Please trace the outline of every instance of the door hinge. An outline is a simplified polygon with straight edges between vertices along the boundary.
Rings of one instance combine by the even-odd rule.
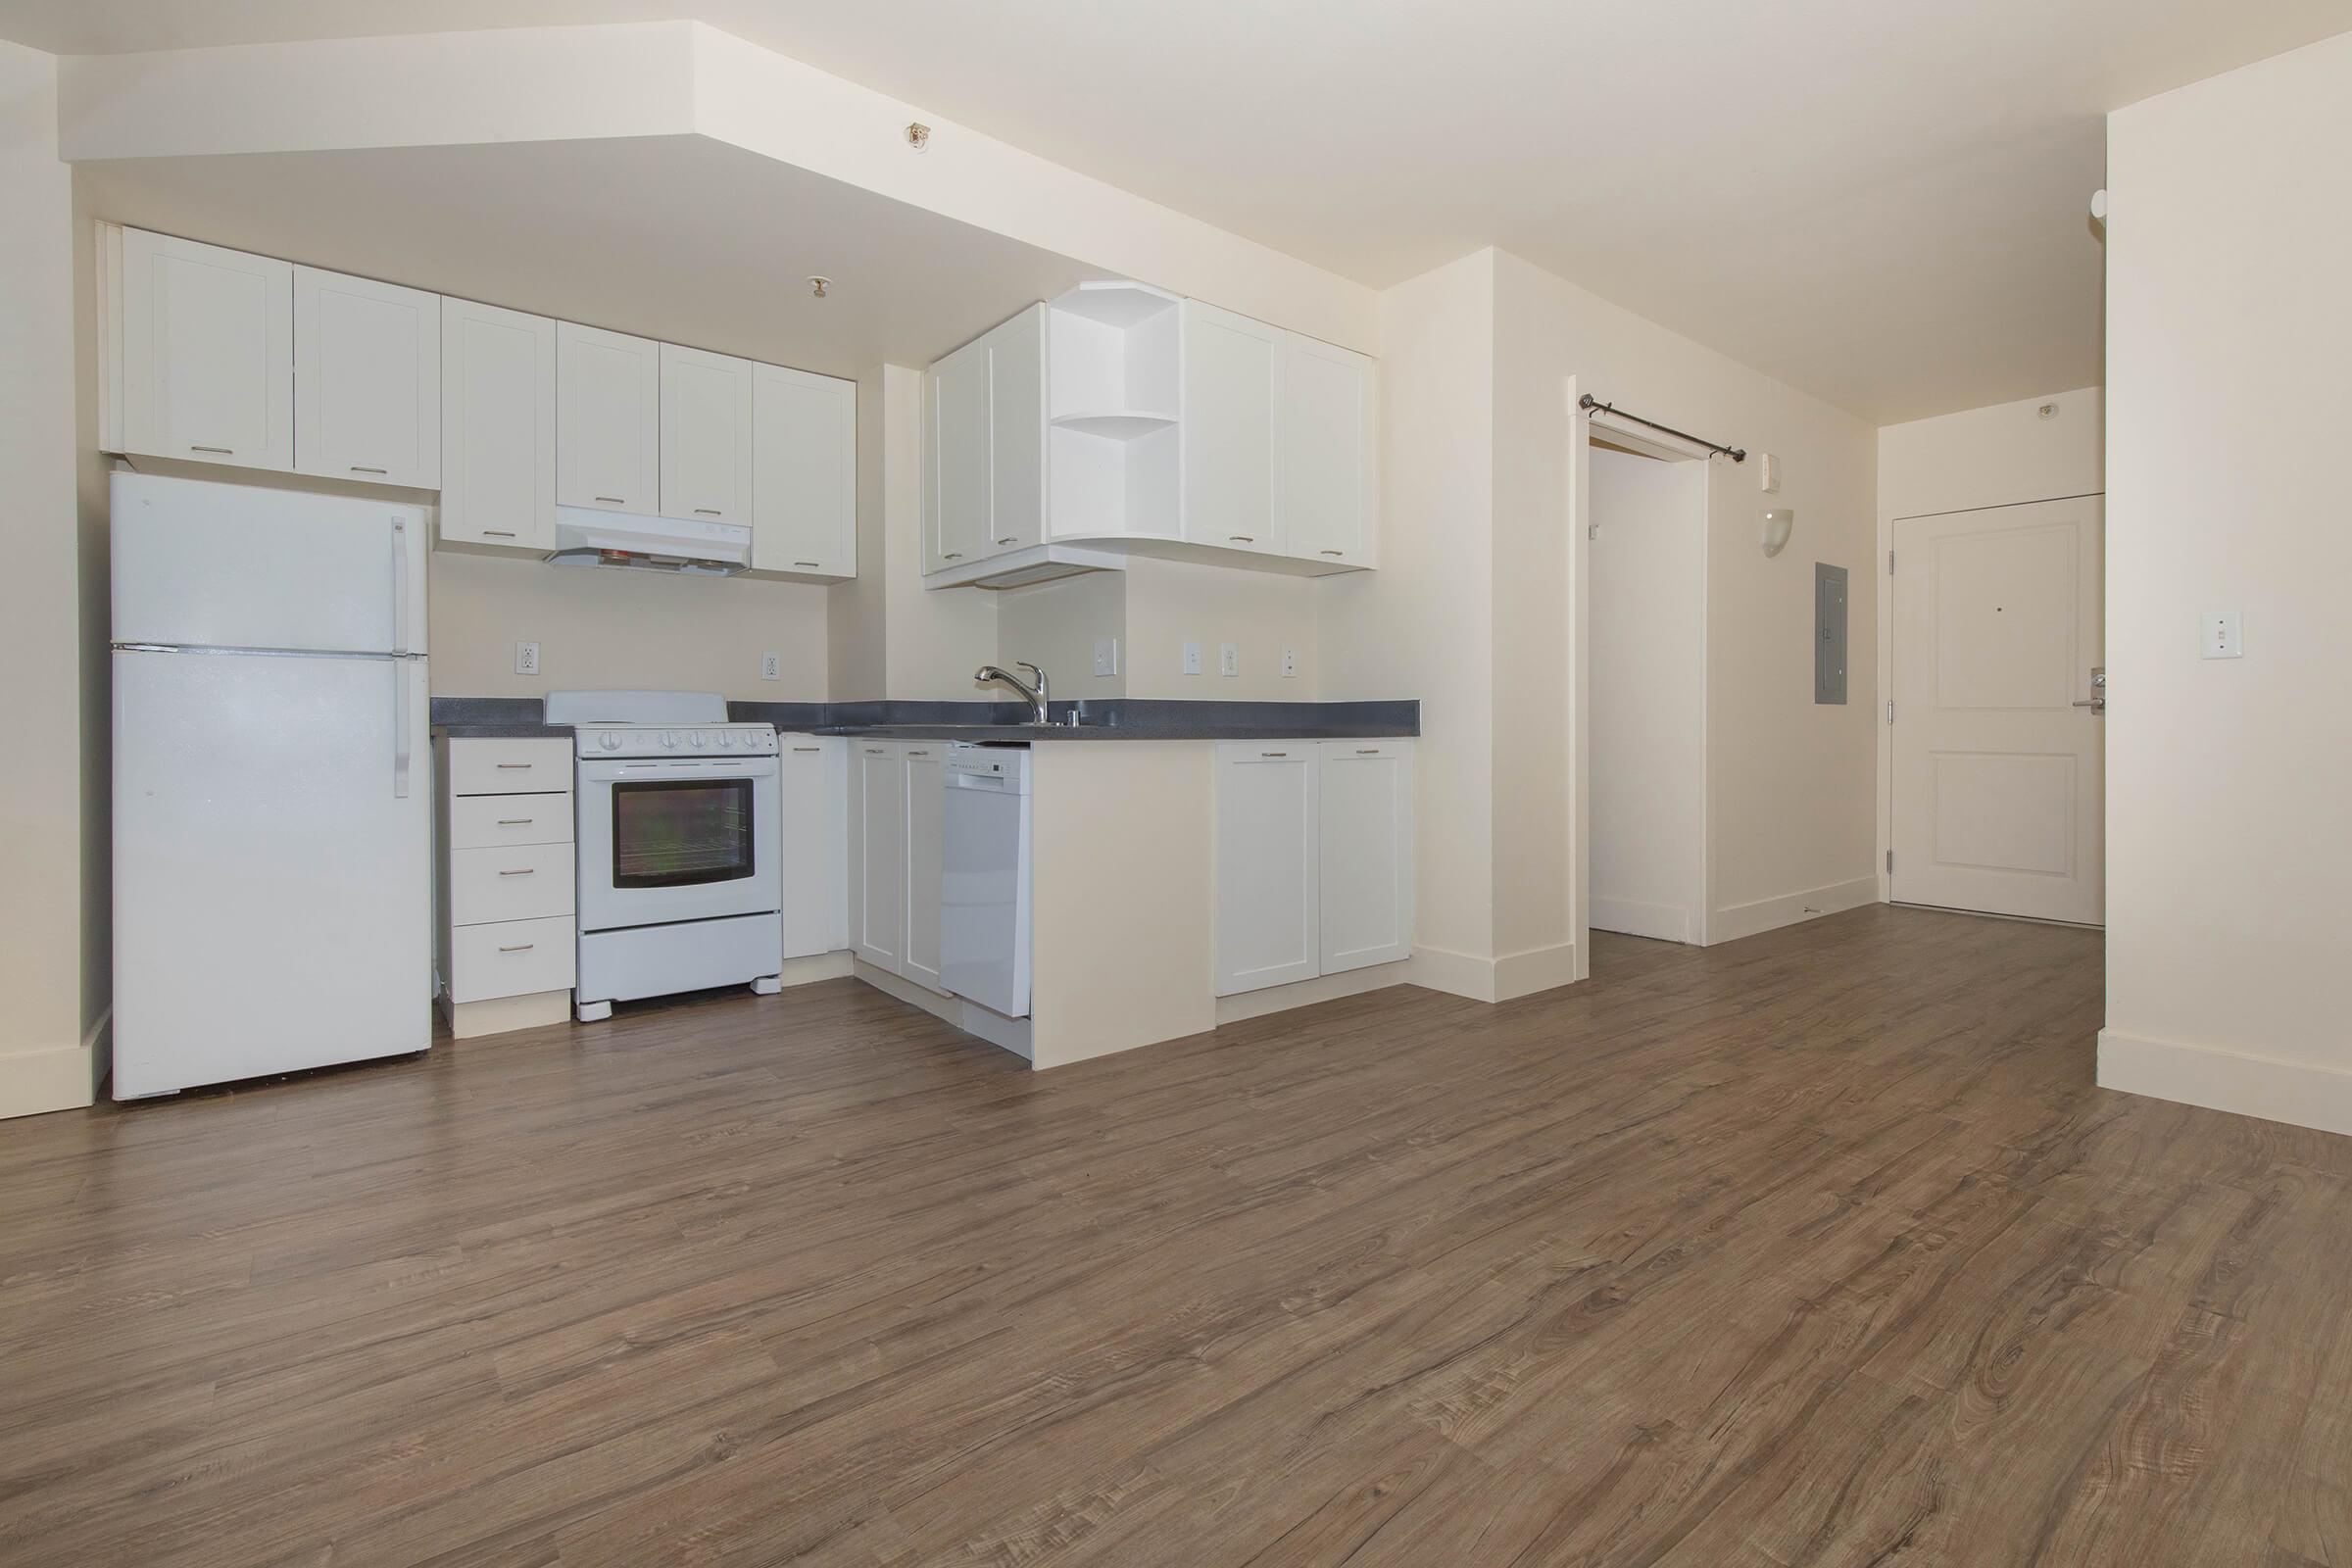
[[[1886,722],[1891,726],[1895,721],[1895,703],[1891,699],[1886,702]]]
[[[1887,554],[1887,569],[1890,576],[1895,573],[1895,551],[1890,548]]]
[[[1889,848],[1886,853],[1886,870],[1890,874],[1894,866],[1894,852]]]

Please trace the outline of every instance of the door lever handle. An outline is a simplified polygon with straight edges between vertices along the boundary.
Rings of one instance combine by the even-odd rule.
[[[2106,699],[2102,697],[2096,697],[2086,700],[2076,700],[2070,705],[2076,708],[2090,710],[2094,714],[2103,714],[2106,705]]]

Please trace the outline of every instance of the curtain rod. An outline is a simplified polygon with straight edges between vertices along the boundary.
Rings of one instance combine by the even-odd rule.
[[[1747,454],[1744,449],[1726,446],[1623,411],[1587,393],[1579,398],[1579,407],[1589,413],[1595,411],[1647,427],[1705,448],[1710,456],[1717,454],[1727,455],[1736,463],[1744,463]]]

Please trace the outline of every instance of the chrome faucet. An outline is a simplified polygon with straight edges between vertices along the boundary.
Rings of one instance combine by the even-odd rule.
[[[1034,680],[1034,687],[996,664],[985,664],[976,671],[974,681],[980,684],[1001,682],[1011,687],[1030,703],[1034,711],[1033,722],[1039,725],[1051,724],[1048,675],[1040,666],[1023,662],[1016,662],[1016,667],[1029,671]]]

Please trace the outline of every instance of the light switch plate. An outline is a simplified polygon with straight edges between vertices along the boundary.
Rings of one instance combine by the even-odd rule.
[[[537,675],[540,671],[540,645],[535,641],[516,641],[514,667],[515,673],[523,675]]]
[[[1238,645],[1228,642],[1220,645],[1220,674],[1229,677],[1239,676],[1239,658]]]
[[[1760,457],[1759,473],[1761,489],[1765,494],[1778,494],[1781,488],[1781,474],[1780,460],[1773,453],[1761,453]]]
[[[2242,631],[2240,611],[2206,612],[2201,620],[2201,657],[2208,660],[2242,658]]]
[[[1093,673],[1099,677],[1115,676],[1118,672],[1118,640],[1114,638],[1102,638],[1095,640],[1093,647]]]
[[[1187,641],[1182,644],[1181,662],[1182,673],[1189,675],[1200,675],[1202,671],[1200,643],[1195,641]]]
[[[1296,678],[1298,674],[1298,662],[1295,648],[1288,645],[1281,647],[1280,660],[1280,675],[1285,678]]]
[[[761,655],[760,669],[760,678],[764,681],[776,681],[780,679],[780,655],[774,652],[766,652]]]

